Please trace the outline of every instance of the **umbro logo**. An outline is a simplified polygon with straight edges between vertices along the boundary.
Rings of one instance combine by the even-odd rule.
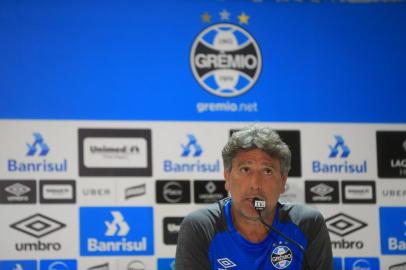
[[[32,204],[36,203],[36,184],[35,180],[6,180],[0,179],[0,204]]]
[[[333,216],[327,219],[326,218],[326,223],[327,227],[330,232],[339,236],[342,237],[346,236],[367,226],[367,224],[350,216],[343,213],[339,213],[339,214]]]
[[[323,183],[322,183],[310,188],[310,190],[311,192],[318,195],[323,197],[335,190],[333,188]]]
[[[313,181],[305,180],[305,190],[306,194],[305,195],[307,203],[339,203],[339,185],[338,181],[331,180],[323,181]]]
[[[20,183],[16,183],[12,185],[5,188],[5,192],[6,191],[9,193],[14,195],[15,196],[19,197],[27,193],[32,190],[27,186],[23,185]]]
[[[24,219],[10,225],[10,227],[14,229],[34,237],[37,238],[41,238],[54,232],[66,227],[66,225],[58,221],[38,213]]]
[[[217,259],[217,261],[220,265],[222,267],[224,268],[218,268],[218,270],[223,270],[231,268],[237,266],[234,262],[227,258],[219,258],[221,259]]]

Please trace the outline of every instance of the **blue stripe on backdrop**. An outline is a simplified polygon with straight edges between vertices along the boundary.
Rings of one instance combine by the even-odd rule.
[[[265,1],[258,3],[247,1],[182,0],[136,1],[7,1],[0,2],[0,119],[101,119],[124,120],[265,121],[333,122],[380,122],[406,123],[406,117],[406,36],[406,7],[405,3],[375,4],[351,4],[344,2],[301,3]],[[208,92],[197,82],[190,66],[190,52],[196,37],[207,27],[220,22],[230,23],[243,27],[256,40],[262,55],[262,70],[254,86],[245,94],[235,97],[219,97]],[[230,20],[222,21],[219,12],[226,10],[230,15]],[[243,13],[249,17],[247,24],[241,23],[237,17]],[[210,22],[204,22],[201,17],[206,11],[209,16]]]

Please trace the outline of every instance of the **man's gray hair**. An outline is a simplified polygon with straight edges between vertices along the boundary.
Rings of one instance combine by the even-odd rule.
[[[256,125],[252,125],[244,128],[238,131],[234,132],[222,150],[222,154],[224,167],[227,171],[231,171],[232,165],[232,160],[234,159],[238,152],[257,148],[262,150],[270,156],[280,161],[281,171],[281,175],[287,176],[291,166],[291,152],[287,144],[283,142],[277,132],[268,127],[260,127]]]

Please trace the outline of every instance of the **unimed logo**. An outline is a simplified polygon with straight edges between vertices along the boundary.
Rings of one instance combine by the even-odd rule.
[[[79,176],[152,176],[151,130],[147,129],[79,129]]]
[[[80,207],[80,256],[123,256],[146,255],[154,255],[153,224],[153,211],[152,207]]]
[[[380,207],[380,216],[381,248],[381,253],[387,255],[406,255],[406,207]]]

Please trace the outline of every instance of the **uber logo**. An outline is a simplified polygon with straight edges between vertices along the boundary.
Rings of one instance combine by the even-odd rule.
[[[36,204],[36,184],[35,180],[0,180],[0,204]]]
[[[342,184],[342,199],[343,203],[355,203],[360,204],[365,203],[369,203],[373,204],[376,203],[376,198],[375,181],[342,181],[341,186]]]
[[[228,193],[225,189],[225,184],[224,180],[197,180],[195,181],[194,182],[194,191],[195,203],[213,203],[218,201],[226,197]]]
[[[305,180],[305,195],[306,203],[319,203],[317,204],[326,203],[339,203],[339,188],[338,181],[310,181]]]
[[[381,178],[401,178],[406,179],[406,131],[377,131],[376,134],[377,141],[378,169],[378,176]]]
[[[174,204],[181,203],[191,203],[190,185],[190,181],[186,180],[156,180],[156,199],[157,203],[170,203]]]
[[[383,197],[388,198],[398,198],[403,199],[405,196],[406,198],[406,188],[400,188],[396,189],[390,188],[383,188],[385,189],[381,189],[382,195]]]
[[[147,129],[79,129],[79,176],[152,176],[151,130]]]
[[[179,231],[180,229],[180,225],[185,217],[167,217],[163,219],[164,243],[168,245],[176,245]]]
[[[301,152],[300,131],[298,130],[275,130],[279,135],[284,142],[288,145],[292,155],[291,164],[291,169],[289,172],[289,177],[301,177]],[[234,130],[230,130],[230,136],[235,132],[239,130],[237,129],[232,129]]]
[[[76,184],[74,180],[40,180],[40,203],[76,203]]]

